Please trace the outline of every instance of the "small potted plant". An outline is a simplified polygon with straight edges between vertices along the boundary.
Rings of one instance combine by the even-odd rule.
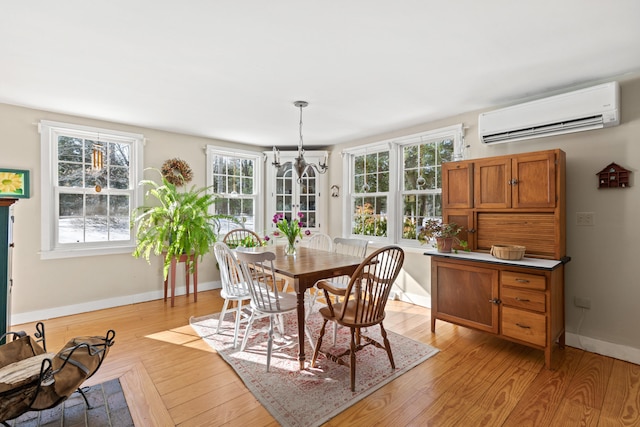
[[[437,240],[435,246],[439,252],[443,252],[450,253],[454,244],[466,247],[466,243],[458,239],[458,235],[464,228],[454,223],[444,223],[438,219],[429,218],[424,221],[423,226],[418,235],[418,240],[423,244],[433,239]]]

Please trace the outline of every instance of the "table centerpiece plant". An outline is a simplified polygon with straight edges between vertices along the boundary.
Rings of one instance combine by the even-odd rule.
[[[287,220],[283,213],[276,213],[273,217],[273,222],[278,229],[272,234],[278,238],[281,234],[285,236],[287,240],[287,244],[285,248],[285,254],[290,255],[296,255],[296,247],[295,245],[298,238],[302,238],[303,234],[302,230],[303,224],[301,221],[304,216],[303,212],[299,212],[296,219]],[[308,229],[304,231],[304,235],[308,236],[312,233]]]

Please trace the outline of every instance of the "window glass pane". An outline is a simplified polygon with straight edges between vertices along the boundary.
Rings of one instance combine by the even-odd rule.
[[[389,158],[389,151],[385,151],[378,153],[378,170],[381,172],[388,172],[390,169]]]
[[[58,160],[61,161],[82,163],[83,159],[83,150],[84,144],[82,139],[78,138],[71,137],[65,136],[58,136]]]
[[[114,195],[110,196],[109,215],[113,217],[129,217],[130,202],[129,204],[130,197],[127,195]]]
[[[250,178],[246,177],[242,179],[242,194],[249,195],[253,194],[254,190],[253,189],[253,178]]]
[[[366,166],[366,173],[369,174],[377,172],[378,168],[378,155],[377,153],[373,153],[365,156]]]
[[[354,165],[354,171],[356,175],[362,175],[364,172],[364,156],[355,156]]]
[[[84,170],[82,164],[67,163],[59,162],[58,165],[58,185],[64,187],[83,187]]]
[[[217,175],[213,177],[213,192],[218,194],[222,194],[226,192],[225,180],[225,176]]]
[[[436,143],[421,144],[420,148],[420,166],[432,166],[436,164],[436,146],[435,148]]]
[[[130,184],[129,183],[129,170],[127,167],[113,166],[109,166],[108,170],[109,172],[109,188],[118,189],[128,189]]]
[[[112,143],[108,143],[108,150],[109,166],[122,166],[129,167],[130,149],[130,144]]]
[[[418,168],[418,146],[413,145],[409,146],[403,148],[404,159],[404,163],[405,169],[414,168]]]
[[[452,161],[454,152],[454,143],[453,139],[444,139],[440,144],[440,149],[439,164],[445,162]]]
[[[355,198],[354,203],[353,212],[355,213],[354,217],[352,233],[367,236],[387,236],[387,198],[383,196],[377,197]]]
[[[59,216],[63,217],[82,216],[84,212],[83,203],[83,194],[59,194]]]

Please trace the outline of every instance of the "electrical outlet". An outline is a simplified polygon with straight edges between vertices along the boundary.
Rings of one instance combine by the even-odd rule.
[[[594,226],[595,224],[595,213],[593,212],[577,212],[576,215],[576,222],[578,226]]]
[[[590,309],[591,307],[591,300],[587,298],[579,297],[574,297],[574,305],[581,308]]]

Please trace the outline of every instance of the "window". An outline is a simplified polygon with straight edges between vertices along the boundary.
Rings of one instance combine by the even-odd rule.
[[[402,186],[401,190],[402,200],[401,204],[403,210],[401,218],[402,224],[401,238],[416,241],[417,236],[424,221],[429,218],[441,218],[442,210],[441,195],[442,191],[441,180],[441,166],[443,162],[447,162],[453,160],[453,151],[454,139],[453,135],[439,138],[418,137],[416,141],[403,141],[402,149],[402,164],[400,168],[402,179]]]
[[[388,237],[387,231],[390,184],[390,152],[387,148],[380,151],[369,152],[353,155],[353,172],[352,211],[353,216],[351,234],[358,236],[367,236]]]
[[[260,233],[262,229],[262,212],[259,201],[259,190],[261,186],[261,176],[262,154],[254,152],[235,151],[231,152],[218,149],[212,146],[207,146],[207,184],[218,197],[214,206],[216,214],[228,215],[235,218],[246,228]],[[231,221],[221,221],[220,235],[224,234],[239,226]]]
[[[326,226],[324,219],[326,214],[324,210],[326,203],[322,197],[325,192],[327,175],[318,173],[314,168],[308,168],[299,179],[294,167],[295,159],[298,155],[297,151],[282,151],[279,155],[280,166],[278,167],[268,164],[266,173],[267,191],[265,191],[266,201],[266,207],[269,219],[276,213],[282,214],[286,219],[297,218],[300,212],[303,216],[300,220],[305,228],[313,232],[322,232]],[[316,164],[326,159],[327,153],[323,151],[307,151],[303,154],[307,162]],[[266,225],[270,234],[275,230],[275,224],[268,221]]]
[[[40,125],[42,156],[42,258],[53,258],[126,252],[132,250],[135,237],[130,229],[131,210],[139,204],[141,194],[137,184],[142,172],[142,135],[61,123],[42,121]]]
[[[445,162],[462,159],[463,143],[463,133],[462,124],[445,128],[351,149],[345,151],[345,169],[349,171],[345,176],[344,188],[349,189],[348,202],[345,212],[349,220],[345,227],[344,234],[376,241],[418,245],[417,236],[425,218],[441,218],[441,165]]]

